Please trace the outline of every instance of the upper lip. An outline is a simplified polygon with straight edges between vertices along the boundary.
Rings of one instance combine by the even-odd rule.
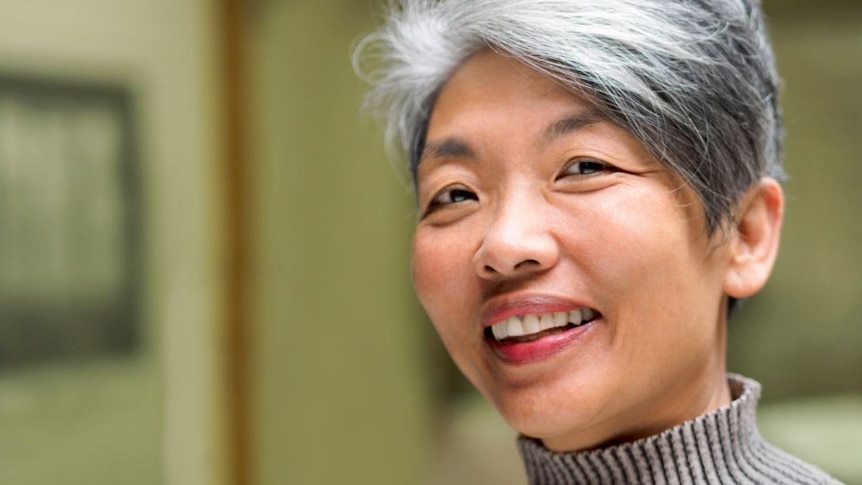
[[[523,294],[517,295],[505,294],[490,298],[480,309],[480,321],[483,328],[489,327],[512,316],[519,316],[531,314],[538,315],[557,312],[566,312],[590,306],[565,298],[543,294]]]

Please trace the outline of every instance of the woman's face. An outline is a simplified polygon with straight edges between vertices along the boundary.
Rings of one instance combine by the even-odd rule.
[[[484,51],[472,57],[455,72],[438,97],[432,113],[418,173],[420,215],[413,241],[413,276],[418,297],[458,367],[514,428],[556,450],[582,449],[647,436],[715,408],[729,400],[724,374],[724,281],[728,266],[728,248],[719,236],[707,237],[700,203],[679,179],[660,165],[632,135],[547,78],[510,59]]]

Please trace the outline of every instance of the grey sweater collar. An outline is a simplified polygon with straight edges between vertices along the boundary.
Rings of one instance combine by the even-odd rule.
[[[537,440],[525,437],[519,438],[518,445],[525,464],[530,484],[648,484],[755,483],[783,484],[788,483],[839,483],[820,470],[797,459],[772,446],[761,437],[756,425],[756,408],[760,395],[760,385],[755,381],[736,375],[729,375],[728,379],[733,401],[728,405],[651,437],[624,444],[584,452],[558,453],[548,450]]]

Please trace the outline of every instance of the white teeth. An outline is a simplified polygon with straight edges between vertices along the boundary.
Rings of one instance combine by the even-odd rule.
[[[553,314],[554,322],[554,326],[558,327],[565,326],[568,322],[568,314],[564,312],[557,312]]]
[[[523,320],[523,330],[525,334],[530,334],[537,333],[541,331],[539,317],[535,315],[526,315]]]
[[[492,326],[491,329],[494,336],[497,341],[500,341],[508,337],[508,326],[505,321],[500,323]]]
[[[595,318],[596,312],[588,307],[568,312],[557,312],[538,315],[534,314],[510,317],[492,326],[491,331],[497,342],[510,337],[518,337],[536,334],[553,328],[564,327],[570,323],[577,326],[590,321]]]
[[[555,319],[554,315],[550,314],[543,314],[540,319],[540,331],[547,330],[555,326]]]
[[[516,337],[525,335],[524,328],[521,321],[518,317],[512,317],[507,318],[506,322],[508,329],[508,335],[511,336]]]

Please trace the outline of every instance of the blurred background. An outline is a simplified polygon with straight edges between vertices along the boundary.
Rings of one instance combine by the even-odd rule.
[[[414,213],[407,181],[383,148],[381,130],[359,109],[364,88],[350,68],[351,47],[375,24],[381,3],[367,0],[0,0],[0,484],[252,485],[288,484],[524,484],[511,432],[453,369],[411,293],[407,247]],[[773,279],[762,294],[747,302],[730,329],[730,368],[764,383],[761,431],[777,443],[851,483],[862,483],[862,222],[862,1],[766,0],[766,8],[785,84],[784,105],[787,127],[788,208],[782,249]]]

